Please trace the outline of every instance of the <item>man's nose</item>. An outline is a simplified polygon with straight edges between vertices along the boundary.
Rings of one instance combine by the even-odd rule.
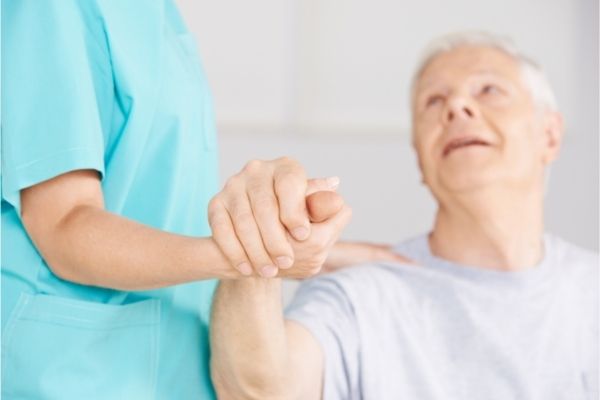
[[[471,119],[475,117],[475,108],[465,99],[461,97],[454,97],[447,102],[447,106],[444,115],[445,122],[449,123],[457,119]]]

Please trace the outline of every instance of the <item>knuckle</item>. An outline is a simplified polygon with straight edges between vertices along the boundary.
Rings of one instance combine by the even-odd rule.
[[[244,172],[251,173],[255,173],[260,170],[263,166],[264,162],[260,160],[252,160],[248,162],[247,162],[243,169]]]
[[[236,174],[227,179],[223,189],[223,192],[229,192],[236,191],[238,190],[240,186],[241,180],[240,176]],[[222,196],[222,192],[218,195]]]
[[[300,163],[295,159],[291,157],[287,156],[283,156],[278,158],[275,160],[275,163],[286,166],[287,168],[294,169],[300,167]]]
[[[279,164],[289,164],[295,161],[290,157],[288,156],[281,156],[283,157],[279,157],[273,161]]]
[[[301,164],[296,160],[287,156],[283,156],[273,161],[276,167],[282,176],[305,176],[305,171]]]
[[[215,195],[210,201],[208,205],[208,214],[209,218],[214,215],[221,213],[223,209],[223,205],[218,195]]]

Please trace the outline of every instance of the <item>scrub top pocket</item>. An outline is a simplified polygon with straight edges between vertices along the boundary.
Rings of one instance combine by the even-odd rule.
[[[160,300],[152,299],[125,305],[114,305],[95,303],[47,295],[22,294],[8,322],[2,338],[2,397],[8,399],[154,399],[156,380],[160,316]]]

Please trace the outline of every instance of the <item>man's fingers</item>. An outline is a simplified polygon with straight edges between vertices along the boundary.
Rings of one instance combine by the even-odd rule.
[[[342,231],[350,221],[352,216],[352,209],[345,204],[340,211],[335,215],[324,222],[313,224],[315,240],[323,243],[324,242],[330,245],[337,241]]]
[[[375,261],[388,261],[397,263],[418,265],[413,260],[409,259],[394,251],[390,245],[383,245],[377,244],[365,243],[364,246],[373,246],[373,254],[372,259]]]
[[[344,205],[339,213],[331,219],[336,232],[334,241],[338,241],[337,240],[343,229],[347,226],[350,221],[352,217],[352,210],[348,205]]]
[[[410,264],[415,266],[419,266],[419,264],[413,260],[410,259],[399,254],[394,252],[388,251],[387,257],[385,260],[398,263],[405,264]]]

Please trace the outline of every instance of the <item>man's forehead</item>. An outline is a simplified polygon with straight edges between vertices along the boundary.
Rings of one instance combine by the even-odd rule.
[[[519,78],[519,70],[517,61],[511,56],[501,50],[489,47],[473,46],[464,46],[440,54],[431,59],[424,67],[421,72],[417,81],[417,87],[421,89],[425,88],[442,80],[451,80],[474,76],[482,76],[499,77],[517,79]]]

